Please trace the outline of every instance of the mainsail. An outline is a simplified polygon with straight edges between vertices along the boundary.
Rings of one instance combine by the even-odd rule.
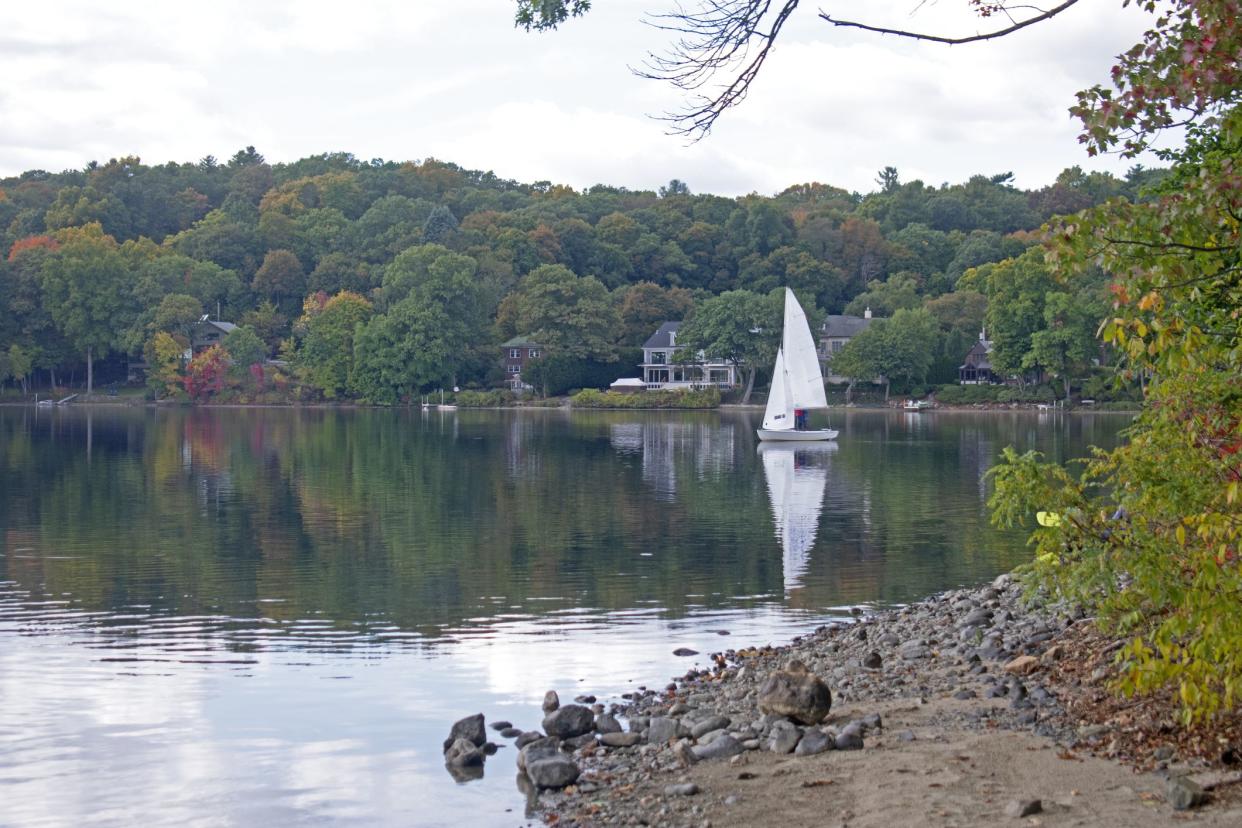
[[[790,399],[794,408],[811,409],[827,407],[823,381],[816,344],[812,336],[807,318],[791,289],[786,287],[782,347],[785,354],[785,367]]]

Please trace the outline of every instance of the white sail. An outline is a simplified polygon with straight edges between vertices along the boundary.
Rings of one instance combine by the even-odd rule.
[[[782,349],[778,349],[762,428],[770,430],[790,430],[794,429],[793,406],[790,397],[788,375]]]
[[[806,316],[792,291],[786,287],[782,346],[785,356],[786,381],[792,407],[804,409],[826,408],[827,404],[817,348]]]
[[[769,493],[776,536],[782,547],[784,590],[788,592],[799,586],[808,564],[809,554],[815,544],[827,481],[827,469],[822,463],[815,465],[811,462],[837,449],[834,443],[801,444],[796,447],[780,443],[760,445]]]

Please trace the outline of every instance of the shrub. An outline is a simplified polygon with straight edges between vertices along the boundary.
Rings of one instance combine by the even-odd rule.
[[[492,408],[512,405],[515,398],[511,392],[504,390],[496,389],[487,391],[460,391],[455,394],[454,401],[459,407],[478,408]]]
[[[647,391],[639,393],[626,394],[586,389],[573,396],[570,401],[574,407],[589,408],[632,409],[707,409],[719,407],[721,399],[720,391],[714,387],[705,389],[688,391]]]

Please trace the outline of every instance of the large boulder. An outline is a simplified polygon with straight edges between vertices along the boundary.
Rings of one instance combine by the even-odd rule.
[[[759,709],[763,712],[785,716],[805,725],[816,725],[828,715],[831,705],[831,695],[828,685],[809,671],[803,663],[795,660],[790,663],[786,669],[772,673],[760,688],[758,699]]]
[[[542,708],[545,714],[549,714],[556,710],[560,707],[559,697],[555,690],[550,690],[546,692],[542,705]]]
[[[476,746],[482,746],[487,740],[485,728],[484,716],[480,713],[462,719],[453,724],[449,737],[443,742],[443,749],[446,754],[458,739],[464,739]]]
[[[545,737],[531,742],[521,748],[517,756],[517,764],[520,770],[525,771],[530,763],[555,756],[559,754],[558,744],[555,739]]]
[[[542,724],[544,730],[549,736],[559,739],[568,739],[594,731],[595,719],[593,711],[587,707],[575,704],[568,704],[560,707],[544,718]]]

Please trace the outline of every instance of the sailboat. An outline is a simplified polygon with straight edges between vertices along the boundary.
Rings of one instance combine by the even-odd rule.
[[[771,388],[761,429],[756,430],[761,441],[819,441],[836,439],[838,431],[831,429],[801,429],[796,427],[794,411],[827,407],[823,381],[815,345],[806,316],[792,291],[786,287],[782,341],[776,357]]]
[[[826,466],[827,456],[838,449],[832,441],[799,445],[763,444],[759,446],[771,504],[775,533],[781,545],[784,588],[786,593],[798,587],[807,568],[809,554],[815,543],[827,484],[828,470]]]

